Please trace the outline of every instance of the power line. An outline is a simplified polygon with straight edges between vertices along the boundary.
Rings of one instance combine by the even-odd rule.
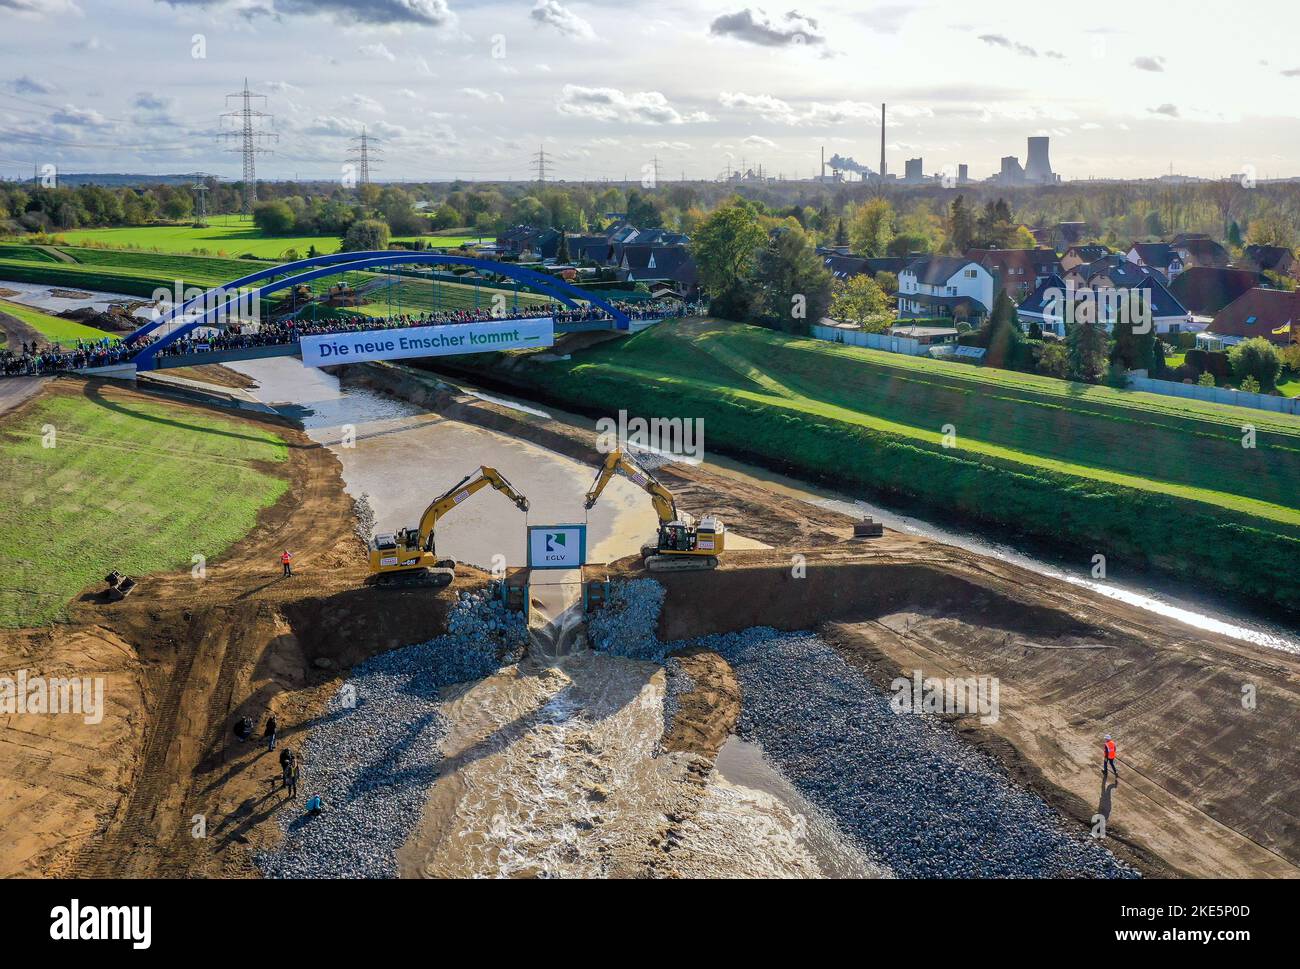
[[[250,92],[246,77],[243,91],[227,95],[227,105],[232,97],[241,99],[242,106],[233,111],[224,112],[221,117],[235,119],[239,124],[239,129],[220,133],[228,139],[239,138],[239,147],[227,149],[242,154],[244,187],[242,213],[250,216],[257,199],[255,158],[257,154],[271,151],[260,144],[264,140],[278,141],[278,135],[272,131],[261,130],[261,125],[271,123],[274,117],[252,107],[254,99],[266,104],[266,96]]]
[[[537,171],[537,180],[539,184],[544,183],[546,179],[547,152],[545,152],[544,145],[540,145],[538,152],[533,154],[533,163]]]
[[[351,139],[355,144],[348,149],[348,154],[358,156],[358,187],[370,185],[370,169],[372,164],[377,164],[370,156],[382,154],[382,149],[376,146],[373,140],[368,137],[365,127],[363,125],[362,134]]]

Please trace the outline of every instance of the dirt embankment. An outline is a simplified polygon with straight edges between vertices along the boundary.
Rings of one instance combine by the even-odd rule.
[[[1290,779],[1300,775],[1300,758],[1289,734],[1300,717],[1300,658],[1196,630],[1077,587],[950,546],[895,532],[864,542],[851,539],[853,520],[743,478],[698,467],[672,465],[657,472],[687,511],[720,513],[730,528],[774,546],[772,551],[729,552],[724,568],[708,576],[660,575],[669,592],[658,635],[666,641],[763,625],[781,629],[817,629],[884,688],[899,675],[998,677],[1002,691],[1000,720],[988,726],[967,715],[956,724],[968,739],[999,759],[1014,777],[1090,828],[1101,814],[1118,849],[1148,873],[1244,877],[1300,875],[1300,792]],[[383,365],[348,369],[344,378],[411,399],[454,418],[514,435],[595,464],[595,423],[569,415],[567,423],[483,402],[429,375]],[[1101,787],[1100,738],[1115,734],[1125,775],[1120,788]],[[614,563],[610,573],[636,574],[639,562]],[[1253,690],[1254,708],[1242,702]]]
[[[238,744],[230,731],[245,714],[261,726],[268,712],[277,714],[285,742],[296,748],[347,667],[376,652],[443,633],[451,595],[373,590],[363,586],[366,570],[363,548],[353,531],[353,511],[333,455],[285,422],[266,418],[290,444],[287,473],[292,485],[282,500],[261,515],[254,530],[221,558],[210,563],[201,582],[186,572],[141,577],[137,592],[120,603],[105,603],[93,588],[72,605],[72,621],[43,630],[0,631],[0,669],[46,672],[72,667],[84,676],[106,675],[106,714],[100,725],[75,717],[11,717],[0,725],[0,746],[13,749],[0,773],[0,827],[22,835],[15,849],[0,852],[0,874],[88,876],[253,875],[249,851],[232,849],[279,836],[272,817],[287,804],[270,786],[279,764],[261,743]],[[278,556],[284,547],[294,551],[294,578],[282,579]],[[125,401],[147,397],[107,384],[101,392]],[[460,587],[476,587],[485,577],[466,568]],[[226,420],[264,420],[221,411]],[[180,413],[198,405],[169,402]]]
[[[668,589],[658,634],[666,640],[763,625],[781,629],[815,628],[885,690],[896,677],[995,677],[1000,683],[1000,716],[993,724],[980,724],[977,713],[956,717],[958,731],[1001,761],[1013,777],[1089,828],[1103,815],[1114,848],[1150,874],[1243,877],[1300,877],[1300,797],[1292,780],[1300,770],[1292,725],[1300,720],[1300,658],[1195,631],[1069,587],[1050,589],[1022,570],[950,552],[924,564],[882,549],[867,556],[841,548],[807,553],[804,577],[795,577],[786,553],[734,552],[706,584],[689,575],[656,576]],[[1118,788],[1101,784],[1100,738],[1109,731],[1119,743],[1122,780]],[[619,571],[637,574],[636,562],[623,562]]]

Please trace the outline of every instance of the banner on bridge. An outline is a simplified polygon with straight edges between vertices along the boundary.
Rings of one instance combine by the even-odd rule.
[[[304,336],[300,341],[303,365],[317,367],[360,362],[487,352],[552,346],[554,342],[554,320],[545,318],[498,320]]]

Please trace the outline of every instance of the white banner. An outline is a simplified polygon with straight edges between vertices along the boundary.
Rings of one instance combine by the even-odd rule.
[[[528,566],[534,569],[561,569],[578,568],[585,564],[586,544],[586,525],[560,525],[556,526],[528,526]]]
[[[300,340],[303,365],[316,367],[359,362],[486,352],[552,346],[554,342],[554,324],[552,318],[511,319],[305,336]]]

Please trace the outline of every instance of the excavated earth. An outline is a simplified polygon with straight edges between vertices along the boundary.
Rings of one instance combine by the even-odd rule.
[[[1115,856],[1150,875],[1293,877],[1300,873],[1300,766],[1292,731],[1300,716],[1300,657],[1236,642],[960,549],[889,531],[881,539],[853,540],[851,519],[735,475],[700,466],[669,465],[658,472],[687,511],[718,513],[736,530],[773,548],[732,552],[711,576],[660,575],[667,592],[656,634],[664,643],[761,626],[816,632],[878,687],[920,668],[928,676],[995,676],[1001,682],[1001,717],[987,726],[971,715],[952,718],[962,737],[994,757],[1010,775],[1085,829],[1103,813]],[[197,584],[185,573],[147,576],[128,600],[107,605],[90,590],[71,606],[72,622],[35,630],[0,631],[0,669],[99,670],[110,682],[105,723],[91,729],[76,718],[44,718],[37,728],[11,719],[0,728],[0,828],[10,836],[0,855],[0,875],[256,876],[253,856],[280,841],[278,765],[260,744],[239,745],[229,730],[238,717],[277,713],[287,743],[300,746],[352,666],[382,652],[444,634],[452,593],[378,592],[365,586],[365,559],[336,457],[284,421],[222,411],[227,419],[271,421],[290,444],[290,490]],[[393,366],[351,367],[344,380],[391,392],[450,418],[490,428],[591,463],[595,437],[590,422],[550,420],[491,404]],[[739,717],[743,694],[734,671],[718,653],[697,649],[679,658],[695,687],[678,698],[662,740],[663,750],[688,752],[712,764]],[[1122,736],[1120,788],[1102,787],[1097,759],[1101,734]],[[588,576],[640,577],[640,561],[624,560]],[[276,553],[294,548],[296,578],[281,581]],[[456,588],[480,589],[487,576],[463,567]],[[137,393],[114,387],[103,392],[129,402]],[[1251,710],[1241,700],[1250,685],[1259,699]],[[169,402],[181,412],[199,405]]]

